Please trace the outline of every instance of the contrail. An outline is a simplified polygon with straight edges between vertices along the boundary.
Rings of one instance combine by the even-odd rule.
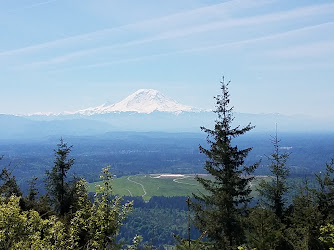
[[[29,9],[43,5],[44,5],[58,1],[56,0],[50,0],[48,1],[39,2],[34,4],[33,4],[21,7],[22,8],[19,8],[8,11],[8,13],[14,13],[21,10]]]

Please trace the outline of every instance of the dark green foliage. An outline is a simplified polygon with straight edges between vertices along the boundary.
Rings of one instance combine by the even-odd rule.
[[[174,234],[180,236],[180,238],[188,238],[187,206],[186,201],[187,197],[172,197],[154,196],[147,202],[143,201],[142,197],[123,197],[124,202],[134,200],[134,211],[129,216],[120,230],[119,238],[127,242],[131,240],[135,234],[141,235],[143,239],[141,245],[144,246],[152,246],[152,241],[154,249],[164,249],[163,245],[175,245],[175,241]],[[201,234],[198,230],[191,225],[191,239],[198,239]]]
[[[200,145],[200,151],[207,156],[208,159],[204,167],[207,172],[215,178],[211,179],[197,177],[197,179],[208,192],[207,196],[203,193],[199,195],[194,194],[194,198],[198,201],[192,204],[195,213],[195,224],[201,231],[206,232],[209,239],[213,240],[216,249],[231,249],[242,244],[245,240],[244,229],[242,223],[242,217],[245,216],[247,203],[251,200],[250,195],[251,191],[249,183],[253,179],[248,175],[253,172],[257,165],[257,163],[249,167],[244,166],[244,160],[252,148],[240,149],[231,143],[233,139],[249,131],[254,127],[249,124],[244,128],[236,127],[232,127],[233,115],[232,113],[233,107],[228,107],[230,102],[228,88],[229,83],[225,84],[224,78],[221,83],[222,94],[215,97],[216,101],[216,110],[214,111],[218,116],[213,130],[202,127],[201,129],[207,134],[207,141],[210,146],[208,150]]]
[[[46,179],[46,187],[49,195],[51,199],[51,203],[55,210],[61,215],[63,215],[69,211],[71,206],[72,198],[71,194],[72,188],[76,185],[72,185],[67,179],[67,174],[74,162],[74,158],[68,158],[71,151],[72,146],[67,146],[61,137],[60,142],[57,146],[57,150],[55,150],[55,155],[56,159],[54,161],[54,165],[51,171],[46,171],[47,178]]]
[[[203,239],[204,238],[206,233],[202,233],[197,240],[187,240],[180,237],[176,235],[174,236],[177,242],[176,246],[174,247],[178,250],[213,250],[214,248],[213,244],[209,242],[204,242]]]
[[[269,168],[271,173],[273,177],[272,181],[268,182],[264,180],[260,182],[258,190],[264,204],[268,206],[275,213],[278,218],[282,219],[285,206],[287,201],[285,196],[289,188],[287,182],[287,178],[289,174],[289,170],[286,164],[289,154],[280,152],[280,140],[278,140],[277,131],[276,134],[272,141],[274,147],[274,151],[272,153],[268,158],[270,162]]]
[[[176,249],[180,250],[195,249],[193,250],[208,249],[213,249],[214,246],[213,243],[207,241],[203,241],[204,236],[205,238],[206,232],[204,232],[195,240],[192,239],[191,234],[191,225],[192,217],[190,209],[191,201],[190,197],[187,197],[186,201],[187,207],[187,238],[183,238],[179,236],[181,235],[174,234],[174,238],[176,239]]]
[[[28,195],[21,198],[20,200],[20,204],[23,211],[35,210],[36,211],[40,214],[42,218],[48,218],[52,215],[54,214],[49,204],[49,200],[48,196],[42,195],[38,196],[39,193],[37,188],[36,187],[37,177],[33,177],[31,181],[29,183],[29,188]]]
[[[291,207],[291,215],[287,219],[287,223],[288,227],[285,232],[287,242],[291,245],[293,249],[324,249],[319,239],[320,235],[320,227],[322,223],[322,216],[319,210],[317,205],[314,200],[314,196],[312,191],[309,187],[308,181],[306,180],[303,186],[299,187],[299,193],[294,198],[293,203]]]
[[[248,244],[251,248],[255,248],[258,250],[267,250],[276,249],[276,248],[283,237],[283,225],[278,218],[274,212],[265,208],[260,207],[256,207],[252,209],[246,222],[248,226],[247,235],[247,240]]]
[[[29,188],[28,197],[27,197],[29,201],[35,202],[33,201],[35,201],[38,194],[38,189],[36,187],[37,177],[33,177],[33,178],[29,183]]]
[[[13,171],[15,167],[11,170],[8,168],[4,167],[1,171],[0,176],[0,195],[8,198],[12,195],[19,196],[23,195],[15,179],[15,176],[12,175],[12,171]],[[0,160],[2,160],[4,156],[2,156],[4,155],[0,156]],[[10,167],[10,163],[9,166],[7,167]]]
[[[319,189],[315,191],[316,196],[316,200],[318,205],[324,221],[328,221],[332,223],[334,220],[334,159],[332,159],[331,162],[326,164],[326,171],[323,175],[322,173],[316,175],[317,181],[318,181]]]
[[[152,245],[155,247],[166,245],[174,245],[175,243],[173,236],[175,234],[179,235],[183,238],[187,238],[187,212],[177,209],[162,208],[158,207],[154,208],[148,208],[142,207],[140,208],[135,208],[131,214],[129,214],[127,219],[123,225],[120,230],[119,238],[128,242],[133,238],[133,235],[137,234],[143,237],[142,245]],[[196,238],[200,237],[196,229],[192,228],[192,237]]]

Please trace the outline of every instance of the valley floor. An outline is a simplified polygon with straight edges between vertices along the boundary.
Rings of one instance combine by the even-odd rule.
[[[114,194],[122,196],[141,196],[143,200],[148,201],[153,196],[164,196],[168,197],[181,196],[192,196],[193,193],[204,192],[205,191],[196,180],[194,174],[148,174],[146,175],[138,175],[124,176],[119,178],[115,178],[112,183]],[[271,177],[265,176],[257,176],[253,181],[251,185],[252,189],[255,192],[256,187],[260,179],[267,179]],[[89,192],[96,192],[96,186],[101,184],[101,182],[94,182],[89,184]],[[200,175],[209,178],[211,178],[207,175]]]

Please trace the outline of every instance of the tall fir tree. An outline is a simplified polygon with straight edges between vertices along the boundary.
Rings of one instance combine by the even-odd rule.
[[[28,197],[27,195],[28,200],[33,202],[37,200],[36,199],[38,194],[38,189],[36,187],[37,181],[37,177],[34,177],[28,182],[29,186]]]
[[[247,228],[248,226],[247,235],[247,246],[253,248],[257,250],[270,250],[279,249],[280,243],[283,237],[283,225],[273,211],[259,206],[255,206],[257,207],[252,208],[250,213],[247,219]]]
[[[272,180],[268,182],[264,180],[260,181],[258,190],[263,202],[272,210],[273,210],[278,218],[282,219],[285,206],[287,202],[285,196],[289,189],[287,181],[287,178],[289,174],[289,169],[286,165],[289,155],[288,153],[281,153],[280,148],[280,141],[277,134],[277,126],[276,129],[276,134],[272,139],[272,143],[274,147],[272,154],[267,158],[270,162],[269,167],[271,172],[273,176]]]
[[[298,249],[302,250],[307,249],[328,249],[319,241],[320,233],[320,229],[322,222],[322,214],[318,209],[317,204],[314,200],[314,192],[310,187],[307,178],[298,189],[298,193],[294,196],[290,210],[291,210],[290,214],[287,218],[285,234],[285,239],[290,245],[292,249]],[[286,248],[280,248],[283,249],[288,249]]]
[[[46,187],[51,198],[51,203],[55,209],[60,215],[64,215],[66,213],[70,210],[71,200],[71,193],[72,189],[71,184],[67,179],[67,174],[69,170],[72,166],[74,162],[74,158],[69,158],[70,151],[71,153],[72,146],[68,146],[61,137],[59,145],[57,143],[57,150],[55,150],[55,158],[54,165],[51,171],[46,171],[47,178],[46,179]]]
[[[9,168],[11,167],[11,163],[9,163],[8,167],[5,167],[1,170],[0,175],[0,195],[9,198],[11,195],[22,196],[22,192],[19,187],[16,181],[15,176],[12,175],[12,173],[16,166],[12,167],[14,168]],[[0,160],[2,160],[4,156],[2,154],[0,157]]]
[[[317,190],[313,190],[316,196],[316,200],[318,207],[318,208],[321,213],[323,217],[323,221],[326,222],[334,223],[334,158],[328,163],[326,163],[326,169],[325,173],[322,173],[316,174],[316,177],[319,188]]]
[[[195,214],[195,224],[201,231],[206,232],[209,239],[213,240],[215,249],[234,249],[245,241],[243,218],[246,214],[247,204],[251,199],[250,195],[251,191],[250,184],[252,177],[249,175],[254,171],[258,164],[254,164],[250,166],[245,166],[244,163],[245,158],[252,148],[240,149],[232,143],[233,139],[249,131],[254,128],[250,123],[246,126],[241,128],[240,126],[232,127],[232,123],[234,119],[233,112],[233,107],[230,107],[230,97],[228,87],[230,82],[226,83],[223,78],[221,82],[221,88],[222,94],[215,97],[216,103],[216,110],[214,111],[218,116],[213,130],[203,127],[200,128],[207,134],[207,141],[210,146],[209,150],[200,145],[200,151],[207,156],[207,160],[205,164],[204,168],[212,177],[207,178],[197,177],[197,181],[203,186],[207,193],[193,194],[195,200],[192,204]]]

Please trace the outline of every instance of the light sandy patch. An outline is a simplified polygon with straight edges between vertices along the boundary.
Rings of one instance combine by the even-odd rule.
[[[151,175],[151,178],[182,178],[186,176],[182,174],[160,174],[158,175]]]

